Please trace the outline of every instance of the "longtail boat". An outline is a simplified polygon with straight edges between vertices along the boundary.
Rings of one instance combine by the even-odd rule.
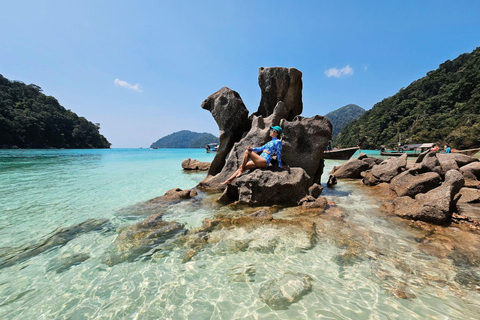
[[[342,160],[349,160],[354,153],[358,150],[360,150],[360,147],[366,139],[368,137],[363,137],[362,139],[356,147],[352,147],[339,149],[327,150],[324,151],[323,159]]]
[[[476,153],[480,151],[480,148],[476,148],[474,149],[458,150],[452,150],[452,153],[459,153],[464,154],[470,156],[472,156],[476,154]]]

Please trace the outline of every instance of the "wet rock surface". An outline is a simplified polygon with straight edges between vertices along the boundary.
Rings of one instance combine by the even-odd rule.
[[[259,291],[259,298],[273,309],[281,310],[286,309],[293,303],[301,299],[301,297],[311,291],[311,278],[307,275],[299,273],[285,273],[283,277],[268,281],[264,284],[262,286]]]
[[[195,159],[191,160],[192,159],[188,158],[183,161],[182,161],[181,165],[184,170],[191,171],[206,171],[208,170],[210,166],[210,162],[202,162]]]
[[[106,231],[109,227],[109,220],[105,219],[89,219],[81,223],[66,228],[62,228],[58,230],[41,242],[29,248],[22,248],[17,251],[2,254],[2,258],[0,261],[0,269],[14,265],[25,261],[48,250],[65,245],[77,237],[89,232],[100,231]]]
[[[169,203],[182,200],[189,199],[198,195],[198,192],[194,189],[183,190],[179,188],[175,188],[170,190],[169,190],[162,196],[147,201],[147,203],[162,203],[169,202]]]
[[[141,255],[146,253],[153,249],[160,244],[173,237],[184,230],[184,225],[176,222],[163,221],[162,217],[164,213],[159,213],[153,215],[142,221],[132,226],[127,227],[121,231],[110,248],[109,249],[103,262],[109,266],[124,262],[132,262]]]

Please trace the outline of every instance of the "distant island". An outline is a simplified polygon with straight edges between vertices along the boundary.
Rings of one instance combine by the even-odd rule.
[[[71,148],[75,149],[98,148],[110,148],[111,145],[104,136],[99,133],[100,125],[93,123],[69,110],[65,109],[54,97],[43,94],[41,88],[34,84],[27,85],[22,82],[10,80],[0,75],[0,148],[8,149],[15,148]]]
[[[346,125],[352,121],[358,119],[364,112],[365,114],[365,109],[364,109],[357,105],[353,104],[349,104],[345,106],[333,111],[326,114],[325,117],[329,119],[333,127],[332,132],[332,137],[336,137],[340,132],[343,128]]]
[[[466,149],[480,147],[480,46],[472,52],[463,54],[452,61],[448,60],[440,65],[438,69],[427,73],[425,77],[415,81],[405,88],[401,88],[395,95],[375,104],[373,108],[367,111],[358,119],[346,125],[334,141],[334,145],[341,146],[355,146],[363,136],[369,136],[362,148],[369,149],[378,149],[382,145],[390,146],[400,144],[424,143],[429,142],[440,144],[448,142],[453,147],[459,149]]]
[[[202,133],[192,132],[187,130],[183,130],[171,134],[161,138],[155,142],[151,144],[150,148],[204,148],[207,144],[215,142],[219,143],[219,138],[209,133]]]

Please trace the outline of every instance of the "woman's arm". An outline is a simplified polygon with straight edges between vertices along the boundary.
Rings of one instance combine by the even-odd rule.
[[[264,150],[266,145],[266,144],[260,147],[252,148],[251,150],[254,152],[259,152]]]
[[[277,151],[276,149],[278,164],[281,169],[282,167],[281,157],[282,147],[282,142],[280,141],[277,145]]]

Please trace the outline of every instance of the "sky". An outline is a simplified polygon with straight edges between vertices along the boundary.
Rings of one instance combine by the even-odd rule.
[[[480,1],[403,0],[393,1],[302,1],[268,1],[256,0],[228,1],[88,1],[29,1],[2,1],[0,9],[0,74],[9,79],[39,85],[45,94],[54,96],[65,107],[95,123],[101,123],[101,131],[115,148],[146,147],[163,136],[182,130],[213,133],[218,136],[218,128],[211,114],[200,107],[203,100],[225,86],[238,92],[251,114],[258,109],[261,94],[258,82],[258,67],[295,67],[303,73],[303,116],[324,115],[352,102],[368,110],[376,103],[392,95],[443,63],[480,46]]]

